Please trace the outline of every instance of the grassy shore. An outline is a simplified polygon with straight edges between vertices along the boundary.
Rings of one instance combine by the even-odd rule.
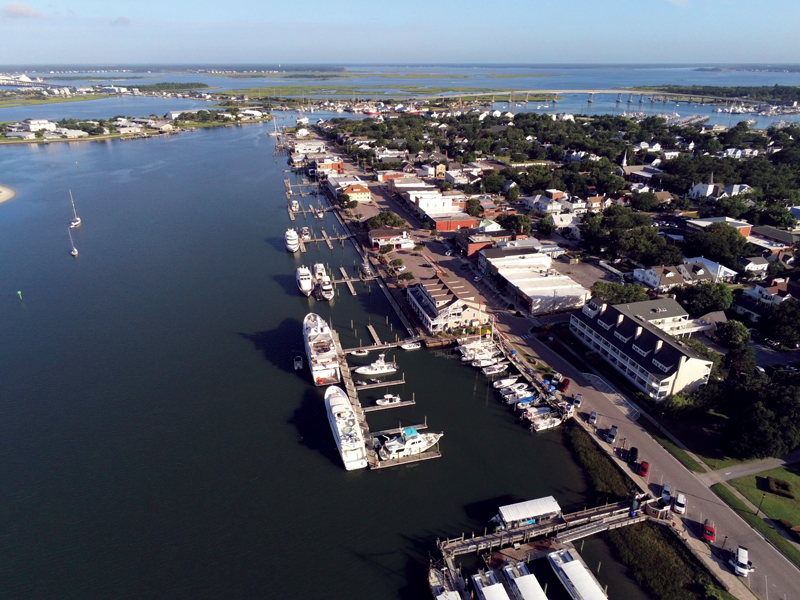
[[[623,474],[612,460],[598,448],[596,444],[582,427],[576,423],[569,421],[564,426],[565,436],[569,447],[576,459],[583,468],[597,496],[596,500],[601,501],[605,498],[611,501],[617,501],[630,497],[630,492],[634,487],[632,481]]]
[[[735,495],[722,484],[715,484],[710,489],[777,548],[788,558],[798,566],[800,567],[800,552],[796,547],[751,510]]]
[[[36,106],[49,104],[95,100],[110,97],[109,95],[88,94],[83,96],[73,97],[64,97],[32,98],[20,98],[16,99],[0,100],[0,108],[6,108],[22,106]]]
[[[515,90],[484,88],[440,87],[428,87],[416,85],[399,85],[367,86],[321,85],[283,85],[268,87],[257,87],[226,91],[231,95],[246,95],[252,99],[309,96],[334,97],[367,97],[384,99],[396,97],[430,96],[442,94],[484,94],[497,93],[506,94]],[[394,91],[386,94],[386,90]]]

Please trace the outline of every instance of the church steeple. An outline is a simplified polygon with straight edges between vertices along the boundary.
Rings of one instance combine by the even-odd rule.
[[[621,165],[623,168],[626,167],[627,167],[627,150],[625,150]]]

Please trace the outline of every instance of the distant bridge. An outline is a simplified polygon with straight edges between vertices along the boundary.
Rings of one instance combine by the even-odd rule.
[[[55,86],[44,82],[28,81],[22,81],[8,76],[0,75],[0,86],[18,87],[37,88],[50,88]]]

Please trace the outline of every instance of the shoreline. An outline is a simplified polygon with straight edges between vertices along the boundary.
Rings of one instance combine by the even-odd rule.
[[[16,190],[0,184],[0,204],[8,201],[14,198],[17,194]]]

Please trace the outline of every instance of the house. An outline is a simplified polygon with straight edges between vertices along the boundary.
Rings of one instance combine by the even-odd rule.
[[[663,162],[669,160],[671,160],[680,157],[680,152],[676,150],[667,150],[669,151],[664,151],[659,155],[659,159]]]
[[[659,292],[665,292],[675,287],[680,287],[691,284],[693,280],[687,269],[682,265],[675,266],[662,266],[646,268],[638,268],[634,270],[633,276],[636,281],[644,284],[654,289]]]
[[[436,277],[411,286],[407,290],[407,297],[409,304],[413,311],[418,317],[429,334],[435,334],[465,327],[476,327],[480,325],[484,316],[474,294],[462,279]]]
[[[569,237],[578,240],[580,239],[579,218],[573,214],[552,214],[546,217],[555,227],[558,232],[565,237]]]
[[[117,128],[118,133],[123,135],[130,134],[136,134],[140,133],[144,130],[140,125],[134,124],[129,125],[121,126]]]
[[[384,246],[390,246],[396,249],[409,249],[414,247],[415,243],[408,235],[406,230],[394,228],[380,228],[369,231],[369,236],[370,244],[373,249],[378,249]]]
[[[670,299],[661,299],[656,305],[649,301],[612,306],[592,300],[570,317],[570,331],[585,345],[599,354],[608,364],[619,372],[637,388],[659,403],[677,393],[694,391],[708,383],[713,363],[685,345],[650,320],[660,320],[672,316],[682,318],[685,312],[678,303]]]
[[[587,198],[586,203],[587,212],[594,212],[592,213],[602,212],[606,208],[611,205],[611,200],[605,196],[591,196]]]
[[[438,179],[444,179],[447,171],[447,167],[444,163],[437,161],[431,162],[431,166],[434,170],[434,177]]]
[[[29,131],[10,131],[6,133],[6,138],[12,138],[24,140],[29,140],[36,139],[36,133]]]
[[[745,290],[742,295],[767,306],[776,306],[787,300],[800,298],[800,293],[799,286],[785,278],[776,278],[770,282],[768,286],[757,285],[751,290]]]
[[[329,176],[333,174],[340,175],[344,174],[344,163],[342,158],[337,156],[326,156],[313,159],[308,164],[309,173],[319,176],[325,175]]]
[[[588,211],[587,207],[587,203],[583,200],[576,196],[564,196],[558,200],[563,208],[563,209],[575,215],[579,215],[584,214]]]
[[[764,257],[756,256],[755,257],[739,258],[739,264],[743,267],[745,271],[752,273],[754,275],[766,276],[770,264]]]
[[[745,184],[736,184],[725,187],[723,191],[728,196],[734,196],[748,192],[752,189],[749,185]]]
[[[349,185],[342,190],[342,194],[348,196],[351,201],[362,202],[371,202],[371,194],[368,188],[364,185],[357,184],[355,185]]]
[[[716,283],[723,282],[727,283],[735,280],[739,273],[734,270],[702,257],[696,257],[694,258],[688,258],[684,259],[684,264],[692,273],[697,268],[701,268],[710,276],[710,280]]]
[[[445,172],[444,180],[455,185],[465,185],[469,183],[469,179],[466,173],[461,170],[457,171],[453,170],[449,170]],[[434,171],[434,177],[435,175],[435,169]]]
[[[52,132],[68,139],[75,139],[84,137],[88,137],[89,133],[82,130],[71,129],[58,127]]]
[[[710,217],[708,218],[686,220],[687,230],[701,231],[715,223],[724,223],[739,230],[740,233],[743,237],[748,238],[751,232],[751,224],[746,221],[733,219],[729,217]]]
[[[492,220],[487,219],[479,222],[477,225],[476,229],[481,232],[494,231],[500,231],[504,228],[496,222]]]
[[[523,197],[519,199],[528,209],[536,211],[544,215],[555,214],[559,214],[563,208],[560,202],[549,197],[541,195],[534,195],[536,196]]]

